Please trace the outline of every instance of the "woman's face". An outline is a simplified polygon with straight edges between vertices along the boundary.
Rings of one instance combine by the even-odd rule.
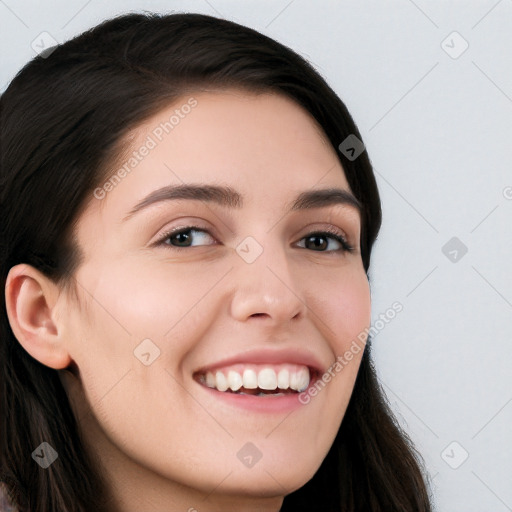
[[[134,132],[127,157],[114,170],[123,168],[115,181],[100,184],[76,226],[77,239],[85,257],[76,274],[79,303],[69,296],[60,302],[68,352],[80,371],[80,387],[69,372],[61,372],[88,443],[102,460],[126,510],[161,501],[202,511],[217,500],[234,503],[237,497],[275,502],[307,482],[317,470],[334,440],[350,398],[363,351],[356,352],[347,364],[333,366],[337,357],[341,358],[370,323],[369,288],[359,249],[361,219],[335,151],[322,136],[312,117],[292,101],[279,95],[254,95],[235,90],[195,93],[160,112]],[[303,196],[327,189],[341,189],[341,195],[332,193],[309,200]],[[202,192],[183,187],[215,187]]]

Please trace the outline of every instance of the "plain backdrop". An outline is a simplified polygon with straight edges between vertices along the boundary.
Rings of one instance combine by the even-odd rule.
[[[0,0],[1,55],[0,84],[2,92],[19,68],[36,54],[33,47],[43,31],[61,43],[108,17],[128,11],[199,12],[233,20],[275,38],[307,58],[341,97],[356,121],[375,170],[383,204],[383,226],[373,252],[371,274],[374,322],[398,300],[404,309],[373,338],[373,352],[381,383],[399,420],[425,458],[438,511],[463,512],[512,512],[512,374],[511,370],[512,278],[512,30],[512,0],[466,1],[394,0],[308,2],[304,0],[263,1],[83,0]]]

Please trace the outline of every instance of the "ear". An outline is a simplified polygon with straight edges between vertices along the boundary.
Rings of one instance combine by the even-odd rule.
[[[59,323],[61,319],[57,313],[63,299],[65,300],[56,284],[34,267],[24,264],[20,264],[11,268],[7,277],[5,292],[7,315],[14,335],[26,351],[35,359],[47,366],[56,369],[62,369],[74,362],[67,351],[67,347],[62,335],[65,331]]]

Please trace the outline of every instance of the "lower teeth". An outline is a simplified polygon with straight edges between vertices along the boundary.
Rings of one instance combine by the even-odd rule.
[[[284,393],[265,393],[261,392],[256,394],[247,393],[243,392],[235,392],[235,394],[243,395],[248,396],[256,396],[261,397],[270,396],[275,397],[284,396]]]

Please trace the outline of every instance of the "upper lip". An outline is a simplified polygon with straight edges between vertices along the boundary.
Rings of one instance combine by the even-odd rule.
[[[318,360],[315,355],[306,350],[291,347],[287,349],[257,349],[244,352],[203,366],[195,371],[194,374],[201,374],[235,364],[284,364],[288,363],[306,366],[316,372],[322,372],[323,366]]]

